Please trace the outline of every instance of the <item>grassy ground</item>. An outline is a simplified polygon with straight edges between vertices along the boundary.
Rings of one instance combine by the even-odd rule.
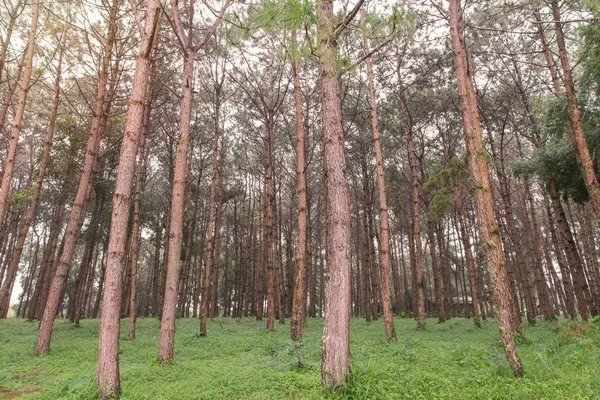
[[[156,361],[159,324],[156,319],[139,319],[136,342],[126,341],[126,321],[123,325],[121,348],[121,371],[123,398],[130,399],[470,399],[600,399],[600,323],[542,322],[524,329],[524,337],[518,339],[518,348],[525,366],[525,379],[514,379],[503,354],[495,323],[487,320],[481,328],[475,328],[471,320],[453,319],[442,325],[429,318],[426,330],[416,330],[416,323],[410,319],[396,319],[399,342],[386,344],[382,320],[368,324],[358,319],[352,319],[351,339],[352,374],[345,390],[332,395],[320,389],[320,338],[323,321],[309,318],[305,330],[303,348],[294,347],[288,338],[288,326],[277,325],[275,332],[265,332],[263,323],[250,319],[222,319],[209,321],[207,338],[197,337],[198,320],[184,319],[178,321],[174,363],[160,366]],[[98,320],[83,321],[79,328],[62,319],[55,324],[51,352],[44,356],[33,356],[37,324],[19,320],[0,320],[0,399],[94,399]],[[299,368],[298,362],[304,362],[307,367]]]

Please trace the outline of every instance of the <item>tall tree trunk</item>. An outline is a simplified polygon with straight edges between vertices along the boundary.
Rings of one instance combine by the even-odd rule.
[[[373,288],[372,279],[373,275],[369,272],[372,271],[371,247],[372,243],[370,239],[368,224],[368,179],[367,166],[365,156],[363,156],[361,160],[362,178],[362,230],[363,234],[362,241],[363,247],[362,245],[363,283],[365,288],[364,293],[365,297],[364,301],[365,309],[365,316],[366,322],[371,322],[371,319],[376,320],[377,318],[377,305],[376,301],[373,308],[373,297]],[[375,283],[375,290],[376,288],[376,281]]]
[[[268,332],[274,330],[275,309],[276,307],[275,292],[276,278],[275,280],[274,249],[274,217],[273,206],[274,200],[273,177],[273,148],[274,120],[270,114],[266,124],[266,158],[265,181],[265,205],[266,217],[265,226],[266,230],[265,235],[265,249],[267,281],[267,317],[266,328]],[[272,98],[272,85],[269,86],[269,97]]]
[[[462,11],[459,0],[450,0],[449,5],[451,43],[454,54],[454,65],[458,86],[466,145],[469,157],[469,171],[474,182],[475,192],[475,203],[479,233],[483,247],[485,260],[493,287],[495,303],[498,309],[498,325],[506,356],[513,369],[515,377],[523,377],[523,366],[517,353],[515,344],[512,334],[512,330],[519,327],[512,327],[511,316],[515,309],[509,287],[504,257],[502,251],[498,225],[493,210],[493,203],[484,147],[482,141],[482,134],[474,88],[468,62],[464,37],[464,21],[462,17]]]
[[[217,204],[215,226],[214,251],[211,268],[210,283],[210,289],[209,302],[210,300],[209,314],[210,318],[214,318],[218,316],[218,292],[219,272],[221,249],[221,241],[222,239],[221,228],[223,213],[224,198],[223,197],[223,169],[224,155],[222,152],[219,165],[219,174],[217,198]]]
[[[20,10],[24,2],[23,0],[18,0],[11,8],[9,12],[9,19],[8,24],[5,29],[4,35],[0,52],[0,83],[2,80],[2,75],[4,71],[5,67],[6,57],[16,22],[21,13]],[[2,127],[3,123],[0,123],[0,128]]]
[[[550,3],[554,20],[557,46],[558,46],[558,54],[563,73],[564,86],[568,104],[569,115],[572,128],[568,130],[570,139],[575,151],[577,160],[597,219],[600,221],[600,185],[595,175],[593,163],[583,129],[582,119],[579,111],[577,97],[575,91],[575,86],[571,71],[562,28],[562,23],[560,19],[560,11],[558,0],[551,0]]]
[[[340,386],[345,382],[349,367],[350,271],[349,249],[351,244],[349,194],[347,178],[347,169],[344,151],[344,143],[341,108],[341,99],[339,79],[340,75],[337,50],[337,35],[334,24],[333,0],[317,0],[316,7],[317,33],[322,103],[324,162],[326,194],[326,259],[328,284],[325,302],[325,310],[321,368],[323,385],[327,388],[332,389]]]
[[[73,299],[72,304],[73,304],[72,313],[70,311],[71,321],[78,325],[80,320],[82,310],[84,302],[83,301],[87,279],[90,268],[93,268],[93,262],[94,250],[96,246],[97,237],[98,221],[99,215],[103,209],[104,199],[103,196],[100,198],[96,197],[96,205],[91,218],[88,232],[89,236],[86,242],[79,272],[77,276],[76,283],[73,291],[72,292]]]
[[[153,44],[157,37],[161,7],[160,0],[147,0],[146,20],[138,52],[122,146],[120,154],[118,174],[116,179],[107,256],[104,284],[103,303],[99,333],[97,384],[102,389],[103,397],[120,396],[119,353],[119,345],[121,291],[123,271],[127,257],[125,246],[127,236],[133,178],[140,134],[143,127],[144,103],[148,79],[151,72],[151,63]]]
[[[572,285],[572,293],[574,293],[576,301],[576,308],[583,320],[587,320],[589,316],[589,312],[585,292],[587,288],[586,282],[578,277],[582,272],[582,261],[576,247],[574,239],[561,203],[556,185],[554,181],[550,181],[548,193],[553,205],[555,222],[557,226],[559,233],[558,243],[562,245],[567,259],[568,271],[561,272],[566,292],[567,290],[567,278]]]
[[[51,286],[49,295],[39,329],[35,352],[40,355],[48,352],[50,344],[54,319],[58,311],[76,244],[83,224],[85,204],[89,196],[90,184],[97,161],[99,148],[106,120],[105,100],[106,96],[112,50],[116,39],[117,27],[117,16],[121,0],[113,0],[108,24],[108,34],[99,79],[95,105],[90,133],[88,140],[83,170],[68,222],[63,241],[64,245]]]
[[[366,205],[367,229],[365,236],[366,242],[367,240],[369,252],[370,250],[369,260],[371,288],[370,287],[372,314],[372,320],[378,320],[379,314],[379,297],[380,291],[379,287],[378,266],[375,248],[375,235],[373,219],[373,202],[372,189],[369,184],[369,179],[365,179],[364,183],[367,190],[366,194],[368,199]],[[366,160],[363,159],[365,163],[364,165],[365,169],[365,177],[369,177],[366,167]]]
[[[6,120],[6,117],[11,106],[11,100],[19,84],[26,56],[26,53],[19,62],[15,75],[10,83],[3,99],[2,106],[0,110],[0,131],[3,131],[5,128],[4,124]]]
[[[380,219],[379,252],[379,268],[381,287],[380,286],[383,314],[385,323],[386,337],[388,342],[397,341],[393,318],[392,301],[390,287],[390,275],[391,267],[390,263],[389,232],[389,225],[388,208],[385,184],[383,157],[381,146],[381,139],[379,129],[376,98],[372,60],[369,55],[366,59],[366,64],[369,93],[369,100],[371,116],[371,122],[374,141],[378,193],[379,197]],[[363,49],[366,55],[370,53],[369,46],[367,37],[363,35]],[[361,16],[363,25],[366,25],[364,9],[361,9]]]
[[[521,274],[522,288],[524,294],[526,306],[526,316],[529,324],[535,324],[535,317],[536,311],[534,295],[535,295],[531,278],[531,270],[527,264],[521,236],[517,230],[510,193],[509,182],[505,168],[505,157],[503,157],[503,149],[501,146],[499,155],[492,136],[492,128],[487,118],[483,116],[484,121],[487,127],[487,133],[493,159],[498,180],[498,187],[506,215],[505,218],[508,232],[511,242],[514,246],[518,270]],[[530,105],[527,99],[524,92],[519,91],[526,108]],[[518,88],[522,88],[519,71],[516,67],[516,72],[519,77],[516,81]],[[504,129],[502,129],[501,134],[502,146],[504,139]]]
[[[189,150],[189,141],[194,82],[194,64],[195,52],[187,50],[184,54],[184,61],[182,77],[182,91],[180,105],[180,133],[177,148],[172,187],[169,235],[169,247],[167,267],[166,284],[161,323],[158,353],[158,360],[165,363],[170,362],[173,358],[179,276],[184,215],[185,211],[185,191],[187,159]]]
[[[54,99],[47,130],[47,135],[44,150],[41,157],[38,175],[31,203],[20,226],[16,245],[7,272],[7,277],[4,282],[0,291],[0,318],[6,318],[12,292],[26,238],[29,232],[29,229],[35,217],[38,205],[52,146],[58,112],[58,108],[60,104],[60,87],[62,75],[62,64],[65,46],[66,28],[64,28],[62,33],[63,37],[61,41],[56,78],[54,88]]]
[[[41,319],[42,314],[45,307],[47,292],[52,275],[52,271],[53,261],[59,237],[62,224],[62,215],[65,207],[64,203],[68,189],[63,186],[64,190],[60,197],[61,199],[54,212],[51,223],[48,240],[43,253],[42,262],[40,266],[38,278],[32,299],[28,317],[29,320],[37,319]]]
[[[214,257],[214,250],[215,238],[214,234],[215,230],[217,192],[219,180],[218,178],[219,172],[219,167],[218,163],[219,155],[220,119],[220,99],[218,91],[215,100],[215,130],[213,142],[212,173],[209,206],[208,212],[209,216],[208,223],[204,267],[203,287],[200,305],[200,336],[207,336],[206,326],[209,310],[209,306],[211,271],[211,267]]]
[[[194,243],[194,238],[196,231],[198,216],[198,211],[200,207],[200,196],[201,192],[200,188],[200,184],[203,177],[203,164],[202,161],[198,174],[198,178],[196,184],[196,191],[187,240],[182,270],[180,278],[178,298],[179,315],[184,316],[186,310],[185,306],[185,300],[189,291],[188,278],[193,253],[195,248]]]
[[[438,322],[441,323],[445,322],[445,317],[444,300],[442,284],[441,267],[438,263],[438,259],[435,250],[436,246],[434,222],[428,220],[427,225],[427,230],[429,245],[432,269],[434,279],[435,299],[436,309],[438,317]]]
[[[467,232],[463,215],[459,215],[457,219],[458,221],[459,235],[463,246],[463,250],[465,254],[465,261],[466,267],[469,277],[471,289],[471,295],[474,313],[473,316],[474,324],[479,327],[481,327],[480,312],[479,313],[480,304],[478,290],[479,285],[478,283],[474,260]]]
[[[136,303],[138,272],[138,261],[141,236],[140,216],[141,212],[140,207],[141,199],[141,195],[146,177],[146,172],[148,160],[147,155],[147,138],[149,127],[152,99],[152,81],[153,67],[152,65],[146,92],[146,98],[144,107],[144,111],[142,131],[139,148],[139,158],[138,158],[133,209],[133,225],[132,230],[130,278],[129,310],[128,340],[133,341],[136,335],[136,324],[137,316]]]
[[[170,362],[173,358],[179,276],[184,215],[185,211],[186,174],[187,160],[189,149],[189,141],[192,113],[192,105],[194,89],[194,63],[196,54],[212,35],[220,22],[221,18],[209,28],[198,42],[194,42],[193,36],[194,28],[194,3],[190,2],[188,11],[189,17],[187,28],[187,33],[182,25],[177,0],[171,0],[174,30],[182,47],[180,49],[184,55],[184,60],[182,76],[182,92],[180,100],[180,134],[177,146],[175,166],[172,180],[171,213],[168,238],[169,242],[169,250],[167,256],[167,264],[165,293],[161,323],[161,327],[158,352],[158,358],[160,362]]]
[[[305,148],[306,133],[304,129],[302,96],[300,83],[299,56],[294,61],[294,92],[296,123],[296,161],[297,183],[298,205],[298,227],[296,253],[296,272],[294,282],[294,288],[292,304],[292,313],[290,327],[291,339],[294,341],[302,341],[302,325],[305,319],[307,300],[306,280],[307,276],[307,195]],[[296,31],[293,32],[292,46],[297,45],[296,38]]]
[[[420,190],[417,171],[417,161],[413,137],[413,127],[412,118],[405,93],[400,71],[400,60],[398,55],[397,68],[399,94],[403,105],[403,109],[405,116],[405,121],[409,158],[411,173],[412,197],[412,213],[413,219],[412,223],[413,237],[415,247],[414,266],[413,268],[415,276],[413,280],[416,286],[413,289],[413,301],[417,306],[412,308],[417,311],[418,325],[419,329],[425,327],[425,292],[424,281],[423,252],[420,234],[420,215],[419,198]]]
[[[33,67],[33,61],[35,46],[35,38],[37,30],[40,0],[35,0],[33,4],[32,13],[32,19],[27,44],[26,55],[24,65],[23,79],[21,83],[19,97],[9,141],[8,153],[4,162],[2,180],[0,191],[0,225],[4,219],[8,196],[11,184],[16,152],[26,105],[27,97],[30,87],[31,76]]]

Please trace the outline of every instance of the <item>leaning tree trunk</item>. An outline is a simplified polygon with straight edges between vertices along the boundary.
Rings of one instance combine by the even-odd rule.
[[[47,353],[49,349],[54,321],[58,311],[64,290],[76,244],[81,231],[84,217],[85,202],[89,196],[90,184],[97,161],[97,157],[105,122],[105,103],[111,56],[116,37],[117,27],[117,14],[121,0],[113,0],[109,22],[107,43],[105,47],[99,81],[90,134],[88,140],[83,170],[64,236],[64,246],[51,285],[45,309],[40,324],[35,352],[39,354]]]
[[[457,80],[464,131],[466,145],[469,157],[469,171],[474,182],[475,192],[474,196],[479,234],[483,247],[484,256],[493,288],[494,297],[498,312],[498,323],[500,334],[507,358],[512,367],[516,377],[523,377],[523,366],[517,353],[515,344],[512,334],[511,314],[515,309],[509,287],[505,262],[499,233],[499,229],[493,210],[493,203],[485,150],[482,141],[482,134],[474,87],[468,61],[464,36],[464,23],[460,0],[450,0],[449,8],[451,44],[454,54],[454,66]]]
[[[0,108],[0,131],[4,130],[4,124],[8,111],[11,107],[11,100],[19,84],[20,79],[23,71],[23,65],[25,61],[26,55],[18,62],[17,72],[16,71],[11,83],[9,83],[2,104],[3,102],[2,108]]]
[[[20,88],[20,92],[17,106],[13,122],[13,127],[9,139],[9,146],[3,169],[2,181],[0,189],[0,224],[2,224],[6,208],[11,182],[16,152],[26,105],[27,97],[30,87],[30,83],[33,66],[33,59],[35,47],[35,39],[38,22],[40,0],[35,0],[33,4],[32,15],[32,20],[28,39],[24,66],[23,79]]]
[[[317,0],[316,7],[318,47],[322,103],[322,107],[325,183],[326,191],[326,226],[327,290],[325,302],[324,329],[322,343],[322,357],[321,368],[323,385],[330,389],[341,386],[345,382],[349,368],[349,331],[350,309],[350,259],[349,255],[351,243],[349,195],[341,110],[340,77],[337,49],[337,36],[334,26],[333,0]]]
[[[157,40],[158,23],[161,11],[160,0],[147,0],[146,21],[138,52],[122,146],[120,154],[118,174],[116,180],[106,265],[105,270],[103,299],[99,333],[97,384],[102,390],[104,399],[114,394],[118,399],[120,393],[119,354],[120,311],[123,273],[127,256],[125,245],[127,240],[131,195],[139,138],[143,125],[145,95],[151,67],[151,55],[154,41]]]
[[[54,88],[54,100],[47,130],[47,136],[43,153],[41,157],[38,175],[31,203],[22,223],[21,223],[16,244],[7,272],[7,276],[0,292],[0,318],[6,318],[10,303],[10,299],[26,238],[29,232],[29,229],[35,217],[38,205],[53,142],[53,140],[60,101],[60,86],[62,74],[62,64],[65,46],[64,41],[66,37],[65,31],[63,29],[63,40],[60,46],[60,50],[56,78]]]
[[[377,183],[378,189],[380,212],[379,260],[380,281],[381,285],[380,289],[387,341],[390,342],[397,340],[393,319],[392,302],[390,288],[390,269],[389,227],[388,208],[386,193],[382,149],[378,121],[377,108],[372,60],[370,56],[366,58],[366,63],[369,93],[369,99],[371,115],[371,121],[374,141],[376,164]],[[369,54],[369,47],[367,38],[363,35],[363,46],[365,54]],[[361,16],[363,21],[363,25],[366,24],[364,10],[361,10]]]
[[[585,136],[581,116],[579,110],[574,81],[572,75],[564,39],[560,17],[560,12],[558,0],[550,0],[553,16],[560,63],[563,71],[563,78],[569,113],[572,130],[569,129],[569,137],[576,153],[578,164],[583,176],[584,180],[596,218],[600,221],[600,185],[595,175],[593,163]]]
[[[18,18],[21,14],[20,9],[24,2],[23,0],[18,0],[9,11],[9,20],[4,33],[4,37],[2,42],[2,46],[0,52],[0,83],[2,80],[2,75],[4,71],[6,58],[8,51],[9,46],[11,43],[12,34]],[[0,123],[0,128],[2,125]]]

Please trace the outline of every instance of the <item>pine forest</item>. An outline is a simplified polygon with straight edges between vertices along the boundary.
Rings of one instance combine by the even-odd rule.
[[[600,2],[596,0],[84,0],[2,0],[0,11],[0,399],[598,399],[600,391],[600,113]]]

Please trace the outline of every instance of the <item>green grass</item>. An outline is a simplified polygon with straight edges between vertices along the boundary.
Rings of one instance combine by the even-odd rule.
[[[221,318],[209,322],[207,338],[197,336],[198,320],[180,319],[177,326],[175,362],[160,366],[156,361],[159,324],[156,319],[139,319],[136,342],[126,341],[126,322],[122,323],[121,368],[123,399],[428,399],[600,399],[600,323],[573,323],[563,320],[552,322],[538,321],[537,326],[524,326],[524,337],[517,337],[518,349],[525,367],[525,379],[515,379],[505,358],[494,321],[486,321],[477,329],[470,320],[454,319],[438,325],[435,319],[428,319],[426,329],[418,331],[412,319],[395,319],[399,342],[386,344],[382,320],[368,324],[360,319],[352,319],[351,336],[352,369],[347,387],[338,393],[325,393],[320,386],[320,340],[323,321],[309,318],[305,328],[303,345],[299,348],[289,341],[289,326],[276,325],[276,332],[265,332],[264,323],[250,318],[238,319]],[[56,322],[50,354],[42,356],[33,355],[37,324],[22,320],[9,319],[0,321],[0,399],[18,398],[27,399],[94,399],[98,324],[98,320],[85,320],[79,328],[62,319]],[[306,367],[298,367],[300,360]]]

